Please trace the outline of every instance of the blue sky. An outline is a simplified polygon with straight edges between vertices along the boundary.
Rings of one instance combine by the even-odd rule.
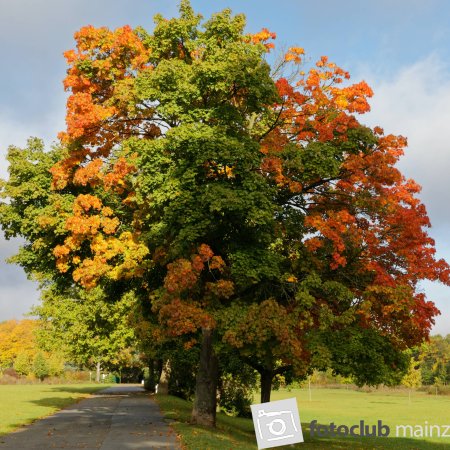
[[[400,165],[406,176],[414,178],[423,188],[421,197],[427,207],[433,227],[429,232],[435,240],[439,256],[450,260],[450,211],[447,191],[450,159],[450,3],[446,0],[347,0],[340,2],[333,0],[318,0],[314,2],[302,0],[192,0],[193,7],[205,16],[227,7],[247,15],[247,31],[254,32],[266,27],[277,34],[277,47],[302,46],[313,61],[324,54],[351,73],[354,81],[365,79],[375,91],[371,112],[361,120],[370,125],[380,125],[387,131],[408,136],[409,147]],[[23,146],[29,136],[42,137],[48,146],[64,126],[65,93],[62,88],[62,80],[65,74],[65,63],[62,52],[73,47],[73,33],[84,25],[117,27],[126,24],[152,29],[152,16],[158,12],[171,17],[177,12],[177,0],[1,0],[0,5],[0,52],[2,69],[0,73],[0,177],[6,177],[7,167],[4,157],[8,144]],[[21,268],[4,264],[4,259],[16,252],[18,241],[5,241],[0,235],[0,320],[18,318],[39,300],[35,284],[25,279]],[[423,289],[442,311],[433,333],[450,334],[450,287],[425,282]]]

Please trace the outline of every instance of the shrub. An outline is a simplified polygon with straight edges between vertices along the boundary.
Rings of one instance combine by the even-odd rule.
[[[220,398],[219,403],[221,408],[227,413],[241,417],[251,417],[251,411],[250,406],[253,400],[253,392],[252,388],[230,374],[222,375],[220,390]]]
[[[38,352],[35,356],[33,362],[33,366],[32,370],[34,375],[42,382],[44,378],[49,375],[49,366],[42,352]]]
[[[32,359],[32,355],[28,352],[19,352],[14,362],[14,366],[15,370],[20,374],[25,375],[31,374],[33,366]]]

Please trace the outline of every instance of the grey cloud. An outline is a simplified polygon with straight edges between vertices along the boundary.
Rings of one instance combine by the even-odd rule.
[[[114,28],[127,24],[134,26],[141,25],[151,28],[153,14],[159,10],[170,15],[178,2],[172,1],[162,4],[145,0],[130,0],[126,2],[119,0],[71,0],[67,1],[55,0],[3,0],[0,9],[0,51],[3,69],[0,73],[2,112],[8,111],[12,120],[20,120],[25,128],[29,120],[45,111],[56,110],[61,111],[61,96],[63,91],[62,82],[66,68],[62,53],[74,46],[73,33],[84,25],[107,26]]]
[[[2,233],[0,233],[0,321],[16,318],[21,318],[23,314],[29,312],[31,306],[37,304],[39,300],[39,293],[37,289],[37,284],[27,279],[22,269],[15,265],[7,264],[5,259],[15,254],[20,244],[18,239],[6,241]]]

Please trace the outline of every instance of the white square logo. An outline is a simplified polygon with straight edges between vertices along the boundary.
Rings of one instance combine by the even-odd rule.
[[[252,414],[257,441],[258,449],[263,449],[304,442],[299,414],[296,399],[292,398],[283,400],[251,405]]]

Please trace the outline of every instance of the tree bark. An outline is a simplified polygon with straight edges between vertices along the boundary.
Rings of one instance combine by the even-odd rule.
[[[202,340],[199,366],[196,379],[195,399],[191,419],[192,423],[215,428],[217,400],[218,368],[218,360],[213,348],[213,333],[212,329],[202,328]]]
[[[99,360],[96,365],[96,382],[98,383],[100,382],[101,368],[101,364]]]
[[[274,372],[272,370],[264,369],[260,371],[261,381],[261,403],[270,402],[271,393],[272,381],[274,376]]]
[[[151,359],[148,365],[149,374],[148,379],[145,383],[145,388],[151,392],[155,392],[156,382],[155,360]]]
[[[161,373],[158,385],[158,394],[162,394],[166,395],[169,393],[169,389],[170,367],[170,360],[166,360],[163,364]]]

